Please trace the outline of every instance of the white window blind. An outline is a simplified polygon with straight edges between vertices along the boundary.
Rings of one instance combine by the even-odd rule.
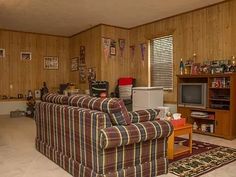
[[[172,90],[173,88],[173,37],[174,36],[170,35],[169,36],[165,36],[158,38],[152,39],[150,42],[150,66],[151,86],[157,86],[162,87],[166,90]]]

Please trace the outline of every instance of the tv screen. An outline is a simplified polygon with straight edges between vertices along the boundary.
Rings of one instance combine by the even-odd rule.
[[[181,83],[179,84],[178,99],[178,106],[187,107],[202,108],[206,108],[207,90],[207,84],[205,83]]]
[[[200,85],[183,85],[182,88],[182,102],[186,104],[186,103],[195,104],[202,104],[202,86]]]

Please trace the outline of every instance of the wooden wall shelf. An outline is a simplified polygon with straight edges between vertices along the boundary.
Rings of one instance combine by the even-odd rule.
[[[0,99],[0,102],[5,102],[18,101],[28,101],[25,99]]]

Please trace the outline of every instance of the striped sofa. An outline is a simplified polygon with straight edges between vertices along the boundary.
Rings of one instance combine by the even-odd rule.
[[[52,94],[48,94],[43,97],[43,101],[36,104],[36,108],[35,117],[37,130],[36,143],[36,149],[74,176],[77,177],[153,177],[168,172],[168,161],[166,157],[167,153],[167,139],[172,132],[173,128],[170,123],[166,121],[156,120],[157,110],[144,110],[133,112],[127,112],[122,101],[117,99],[105,98],[104,99],[85,96],[72,96],[68,97]]]

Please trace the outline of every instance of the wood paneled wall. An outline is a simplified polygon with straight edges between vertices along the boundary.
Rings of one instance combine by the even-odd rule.
[[[85,54],[86,66],[89,67],[95,67],[97,75],[97,80],[105,80],[109,82],[109,91],[114,92],[115,87],[117,83],[118,78],[124,76],[130,76],[131,66],[130,68],[129,49],[129,30],[124,29],[110,26],[102,25],[98,26],[74,36],[70,40],[70,58],[79,57],[80,50],[80,46],[85,46],[85,50],[86,50]],[[104,55],[102,41],[103,37],[112,39],[116,41],[116,48],[117,52],[116,56],[111,56],[107,59]],[[70,76],[71,82],[75,83],[81,90],[88,89],[88,82],[84,83],[79,83],[79,71],[70,71]],[[125,39],[126,43],[124,52],[123,57],[119,56],[121,55],[119,50],[118,43],[118,39]]]
[[[109,38],[116,41],[116,56],[111,56],[107,58],[104,56],[103,47],[103,45],[101,49],[102,53],[101,54],[101,80],[107,80],[109,83],[109,91],[113,93],[117,84],[117,80],[121,77],[128,76],[132,76],[131,74],[132,69],[134,69],[134,65],[132,65],[131,60],[129,56],[129,45],[130,47],[129,40],[129,30],[110,26],[102,25],[102,37]],[[120,39],[125,39],[125,47],[123,52],[123,56],[121,56],[121,52],[119,48],[119,44],[118,40]]]
[[[191,58],[195,52],[197,55],[196,62],[201,62],[205,60],[222,59],[230,58],[232,55],[236,55],[236,0],[231,0],[212,6],[166,19],[130,29],[125,29],[104,25],[100,25],[89,30],[80,33],[70,38],[57,37],[53,36],[7,31],[0,30],[0,48],[6,48],[6,59],[0,59],[1,70],[0,71],[0,94],[5,94],[14,96],[18,93],[25,93],[30,89],[34,90],[40,88],[43,81],[46,81],[50,87],[55,87],[64,82],[74,82],[81,90],[88,89],[88,83],[79,83],[79,71],[70,71],[71,58],[75,57],[79,57],[81,45],[85,46],[86,50],[85,58],[87,67],[96,67],[97,80],[107,80],[110,84],[110,92],[114,91],[118,78],[124,76],[133,76],[137,81],[137,86],[148,86],[148,51],[146,50],[144,63],[142,61],[140,44],[144,43],[148,44],[148,40],[152,38],[169,34],[173,34],[174,38],[174,90],[165,93],[164,101],[172,103],[177,99],[176,93],[177,89],[175,76],[179,71],[179,64],[181,57],[185,60]],[[117,51],[117,55],[106,59],[103,52],[102,37],[114,39],[117,43],[116,47]],[[43,56],[59,56],[59,70],[43,70]],[[32,61],[20,61],[20,51],[32,51]],[[126,44],[123,57],[120,56],[118,43],[118,39],[126,39]],[[134,58],[130,50],[130,45],[135,45]],[[14,86],[10,90],[10,84]]]
[[[192,58],[194,53],[197,53],[196,62],[202,62],[206,60],[223,59],[229,58],[233,55],[236,55],[236,37],[235,33],[236,27],[236,0],[233,0],[199,10],[180,15],[159,21],[131,29],[130,34],[130,44],[138,47],[140,43],[146,42],[147,44],[149,39],[168,34],[173,34],[174,40],[174,90],[170,92],[166,92],[164,98],[165,102],[176,102],[177,98],[177,94],[176,75],[179,71],[179,62],[182,57],[184,60]],[[146,53],[144,65],[140,62],[140,50],[135,50],[135,67],[132,74],[136,75],[138,85],[148,85],[148,56]]]
[[[95,67],[96,69],[96,76],[97,80],[101,80],[101,26],[97,26],[97,27],[91,29],[74,36],[70,39],[70,60],[71,62],[71,58],[78,57],[80,56],[80,46],[85,46],[85,57],[86,67]],[[71,82],[76,84],[77,87],[83,90],[88,89],[88,83],[86,79],[86,83],[80,83],[79,80],[79,71],[70,71],[70,80]]]
[[[0,30],[0,48],[4,48],[6,51],[6,57],[0,60],[0,95],[16,96],[20,93],[22,94],[26,94],[28,90],[41,89],[43,81],[47,82],[49,89],[51,90],[56,87],[61,83],[68,82],[69,76],[68,70],[69,46],[69,38],[59,37],[53,36],[19,32],[8,31],[4,30]],[[59,56],[59,70],[44,70],[44,63],[43,56]],[[24,51],[32,52],[32,60],[28,61],[22,61],[20,58],[20,52]],[[10,85],[13,85],[11,90]]]

